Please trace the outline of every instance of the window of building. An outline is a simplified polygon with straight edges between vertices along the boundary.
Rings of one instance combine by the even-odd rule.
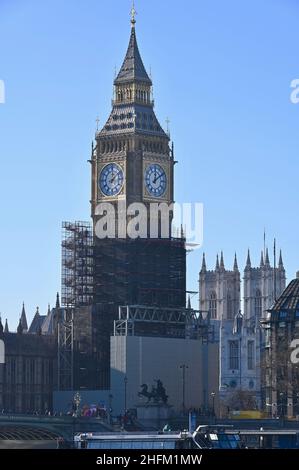
[[[216,319],[217,317],[217,296],[215,292],[213,291],[210,296],[209,307],[210,315],[212,319]]]
[[[229,369],[234,370],[238,370],[239,368],[239,345],[237,340],[233,340],[235,341],[229,341]]]
[[[248,341],[247,350],[247,364],[248,370],[253,370],[255,365],[254,362],[255,362],[254,357],[254,341],[250,340]]]
[[[230,292],[228,292],[227,297],[227,318],[229,319],[233,319],[234,315],[233,314],[233,303]]]
[[[262,316],[262,297],[261,292],[259,289],[256,291],[255,300],[255,315],[258,319],[259,318]]]

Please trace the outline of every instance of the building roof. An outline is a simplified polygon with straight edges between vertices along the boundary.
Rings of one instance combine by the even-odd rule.
[[[170,137],[163,129],[158,120],[153,109],[154,105],[153,100],[148,100],[144,102],[133,94],[132,98],[124,101],[113,100],[113,109],[105,125],[96,135],[96,139],[118,136],[130,134],[141,134],[145,136],[153,136],[165,139],[169,141]],[[123,84],[141,83],[146,85],[149,94],[152,82],[146,71],[141,58],[137,43],[135,28],[133,21],[128,49],[122,66],[114,82],[116,88]]]
[[[28,333],[31,334],[36,334],[42,331],[42,327],[43,323],[46,318],[46,315],[41,315],[39,314],[39,310],[38,307],[35,315],[29,328]]]
[[[55,310],[53,309],[51,310],[49,310],[47,315],[44,320],[41,326],[41,328],[42,334],[49,335],[53,334],[54,332],[54,320]]]
[[[133,25],[131,30],[131,34],[129,44],[125,58],[121,68],[116,79],[114,83],[116,85],[128,82],[135,81],[139,81],[146,82],[151,85],[152,83],[146,71],[142,60],[140,54],[138,47],[136,36],[135,26]]]
[[[168,137],[162,128],[156,116],[152,107],[144,106],[134,103],[128,104],[119,104],[114,106],[110,115],[104,127],[100,133],[101,136],[117,135],[127,133],[140,133],[144,134],[169,138]]]
[[[297,277],[296,279],[292,280],[275,303],[271,309],[269,309],[269,312],[274,312],[287,311],[292,312],[299,311],[299,278]]]

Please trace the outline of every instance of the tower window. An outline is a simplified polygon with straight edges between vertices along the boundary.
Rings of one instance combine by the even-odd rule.
[[[217,297],[216,292],[213,291],[210,296],[209,306],[210,316],[212,319],[216,319],[217,317]]]
[[[233,303],[230,292],[228,292],[227,297],[227,319],[233,319],[234,315],[233,314]]]
[[[262,297],[261,292],[259,289],[256,291],[255,300],[255,316],[256,318],[260,318],[262,314]]]
[[[248,370],[253,370],[254,368],[254,341],[250,340],[249,339],[247,346],[247,364]]]
[[[239,368],[239,345],[237,340],[233,340],[235,341],[229,341],[229,369],[232,370],[238,370]]]

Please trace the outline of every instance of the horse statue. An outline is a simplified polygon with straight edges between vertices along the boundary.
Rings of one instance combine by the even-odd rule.
[[[156,395],[158,399],[158,401],[162,401],[165,404],[167,404],[168,400],[168,396],[161,380],[157,380],[156,382],[157,384],[156,391]]]
[[[152,400],[157,404],[161,402],[166,405],[168,401],[168,395],[166,395],[166,391],[161,380],[156,380],[155,382],[157,383],[156,387],[152,386],[151,390],[149,393],[148,386],[149,385],[145,384],[141,385],[141,392],[137,393],[139,397],[145,397],[148,399],[147,403],[150,403]]]
[[[148,402],[146,403],[150,403],[153,397],[154,397],[153,393],[148,391],[148,386],[147,384],[143,384],[142,386],[141,384],[141,392],[138,393],[138,397],[144,397],[148,399]]]

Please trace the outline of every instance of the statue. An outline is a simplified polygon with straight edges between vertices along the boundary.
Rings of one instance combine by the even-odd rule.
[[[139,397],[145,397],[148,399],[147,403],[151,403],[152,399],[155,404],[164,403],[162,404],[166,405],[168,401],[168,395],[166,395],[166,391],[161,380],[155,380],[156,384],[157,383],[156,387],[153,385],[150,393],[148,390],[148,385],[144,383],[141,387],[141,392],[137,393]]]

